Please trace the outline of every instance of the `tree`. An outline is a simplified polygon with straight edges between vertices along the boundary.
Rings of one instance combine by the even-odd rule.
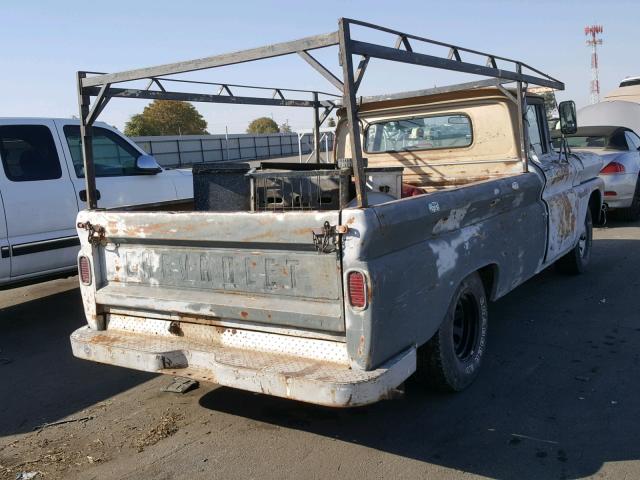
[[[336,122],[334,118],[330,116],[327,122],[328,127],[334,127],[336,126]]]
[[[555,94],[552,90],[551,92],[545,92],[541,94],[544,100],[545,108],[547,116],[547,119],[556,118],[559,116]]]
[[[276,122],[272,119],[268,117],[259,117],[261,118],[254,119],[249,125],[246,132],[250,134],[260,134],[279,133],[280,130]]]
[[[165,100],[155,100],[145,107],[142,113],[134,115],[131,118],[125,125],[125,135],[130,136],[188,135],[198,135],[207,134],[207,123],[202,116],[191,103],[181,101]]]
[[[547,120],[559,117],[558,108],[557,100],[555,96],[555,92],[552,88],[546,87],[528,87],[527,92],[541,96],[543,98],[547,117]]]
[[[290,125],[287,123],[289,122],[283,122],[279,127],[280,134],[281,133],[291,133],[292,131]]]

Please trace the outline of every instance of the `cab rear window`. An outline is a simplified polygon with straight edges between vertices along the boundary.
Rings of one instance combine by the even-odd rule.
[[[459,114],[449,114],[449,115],[414,117],[373,123],[368,126],[365,133],[365,152],[372,153],[460,148],[470,146],[473,141],[473,136],[471,120],[467,115]]]

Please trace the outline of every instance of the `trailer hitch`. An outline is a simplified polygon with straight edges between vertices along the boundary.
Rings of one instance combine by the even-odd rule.
[[[313,243],[315,248],[318,253],[332,253],[336,251],[339,240],[341,234],[346,234],[349,228],[345,225],[332,225],[326,220],[321,230],[315,230],[312,232],[313,238]]]

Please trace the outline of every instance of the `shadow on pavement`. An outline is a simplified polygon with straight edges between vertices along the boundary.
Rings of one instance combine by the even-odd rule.
[[[28,432],[42,424],[60,419],[133,387],[153,377],[152,375],[83,361],[72,356],[69,336],[72,331],[84,325],[85,321],[79,289],[72,290],[23,303],[0,310],[0,437],[13,434]]]
[[[595,240],[591,267],[585,275],[574,277],[563,276],[549,269],[492,305],[488,354],[479,378],[469,390],[456,395],[434,395],[412,387],[404,398],[350,410],[336,410],[224,388],[214,390],[200,398],[203,407],[289,428],[301,430],[417,460],[495,478],[539,479],[544,478],[578,478],[597,473],[604,463],[640,459],[640,428],[636,420],[640,417],[638,370],[640,362],[640,275],[640,243],[636,240]]]

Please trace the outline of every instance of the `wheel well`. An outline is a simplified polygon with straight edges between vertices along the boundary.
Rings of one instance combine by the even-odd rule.
[[[494,290],[496,285],[496,281],[498,276],[498,268],[496,264],[490,264],[479,269],[478,272],[482,281],[487,297],[490,300],[494,298]]]
[[[592,216],[593,222],[597,224],[600,223],[602,199],[601,193],[599,190],[595,190],[591,195],[589,201],[589,207]]]

